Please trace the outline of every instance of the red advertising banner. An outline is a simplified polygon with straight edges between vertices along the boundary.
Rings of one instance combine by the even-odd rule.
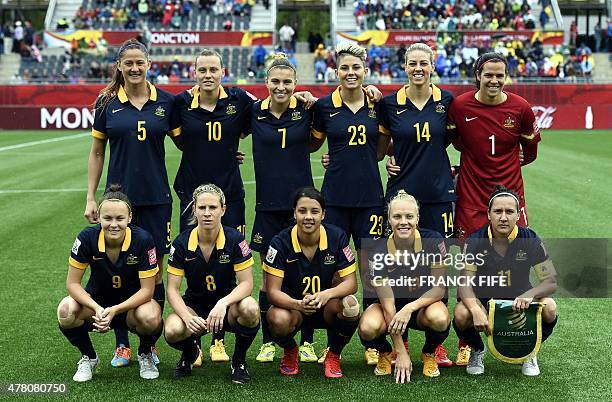
[[[224,32],[210,31],[212,32],[194,31],[153,31],[151,37],[151,42],[153,46],[174,46],[197,45],[256,46],[260,44],[265,45],[272,45],[272,33],[255,33],[235,31]],[[134,38],[140,34],[140,31],[104,31],[102,36],[110,45],[117,46],[130,38]]]
[[[103,85],[23,85],[21,86],[0,86],[0,129],[85,129],[90,128],[93,120],[92,105]],[[612,129],[612,102],[609,95],[612,91],[612,85],[585,85],[563,84],[553,85],[535,84],[533,85],[510,85],[507,89],[525,98],[531,103],[539,125],[542,129],[587,129],[592,115],[592,129]],[[318,98],[333,92],[334,86],[319,85],[299,86],[297,90],[308,90]],[[266,87],[262,85],[247,85],[241,87],[262,99],[268,95]],[[473,86],[463,85],[440,85],[456,95],[471,90]],[[177,93],[190,87],[186,85],[169,85],[160,87],[172,93]],[[398,90],[399,85],[380,85],[380,89],[385,95]]]
[[[433,45],[438,38],[445,44],[449,39],[456,43],[460,42],[467,46],[488,47],[491,41],[511,41],[516,40],[534,42],[537,38],[545,45],[563,45],[564,35],[563,31],[543,31],[537,30],[505,31],[499,30],[497,31],[453,31],[447,32],[425,31],[366,31],[359,33],[345,33],[337,32],[337,37],[340,41],[345,40],[354,41],[366,46],[371,45],[399,46],[401,44],[409,45],[418,42],[423,42]]]

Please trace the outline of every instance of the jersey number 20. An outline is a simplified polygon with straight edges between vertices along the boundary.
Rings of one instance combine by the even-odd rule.
[[[321,284],[320,277],[318,276],[314,276],[310,277],[304,277],[302,283],[306,285],[304,289],[302,294],[304,295],[309,294],[314,294],[320,292]]]

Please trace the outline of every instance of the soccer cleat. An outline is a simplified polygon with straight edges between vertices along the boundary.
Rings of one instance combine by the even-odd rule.
[[[122,343],[120,346],[116,348],[114,356],[110,363],[114,367],[124,367],[130,364],[131,356],[131,350],[129,347],[125,347]]]
[[[94,372],[99,363],[99,358],[91,359],[87,356],[83,355],[77,364],[77,370],[72,379],[77,382],[83,382],[91,380]]]
[[[286,375],[295,375],[299,373],[298,360],[298,349],[297,345],[290,349],[285,349],[283,355],[279,368],[281,374]]]
[[[313,344],[312,344],[308,342],[304,342],[304,344],[299,346],[299,352],[300,362],[317,362],[318,360]]]
[[[466,373],[473,375],[479,375],[484,374],[485,369],[484,362],[485,357],[486,353],[486,346],[482,351],[472,350],[470,356],[466,369]]]
[[[421,359],[423,363],[423,375],[430,378],[439,377],[440,373],[437,362],[436,361],[436,357],[435,353],[428,354],[426,353],[421,353]]]
[[[138,359],[140,371],[140,377],[144,379],[155,379],[159,377],[159,372],[154,362],[153,353],[146,354],[142,354],[138,355]]]
[[[250,376],[245,362],[235,362],[237,363],[231,362],[231,378],[232,382],[239,384],[247,384],[250,380]]]
[[[213,345],[211,345],[209,351],[212,362],[226,362],[230,360],[230,359],[225,350],[224,341],[220,339],[215,340]]]
[[[183,378],[189,376],[191,376],[192,372],[192,369],[193,365],[186,360],[183,353],[181,357],[176,366],[173,376],[174,379],[178,379]]]
[[[379,353],[376,349],[368,348],[367,347],[364,354],[367,365],[372,366],[376,366],[378,362],[379,357]]]
[[[448,357],[447,352],[445,348],[442,344],[439,344],[436,348],[434,353],[436,358],[436,362],[439,367],[450,367],[454,364],[453,363]]]
[[[336,354],[330,350],[327,354],[324,363],[325,377],[330,378],[339,378],[343,377],[342,370],[340,366],[340,356]]]
[[[267,342],[269,343],[262,344],[258,355],[255,359],[259,362],[271,362],[274,360],[276,348],[273,342]]]
[[[537,376],[540,374],[540,370],[538,364],[536,355],[534,355],[531,357],[523,363],[522,368],[522,374],[526,376]]]
[[[391,375],[392,371],[392,363],[391,365],[392,356],[394,352],[383,352],[385,353],[380,353],[378,359],[377,364],[374,370],[374,374],[377,376]]]
[[[160,353],[157,347],[156,346],[152,346],[151,349],[151,351],[154,363],[156,366],[160,364]]]
[[[198,353],[198,355],[196,359],[193,364],[193,367],[196,368],[201,367],[202,364],[204,359],[203,351],[199,345],[197,345]]]
[[[457,358],[455,362],[456,366],[467,366],[468,363],[470,358],[471,348],[469,345],[462,341],[459,341]]]
[[[325,358],[329,350],[329,346],[321,351],[321,356],[318,360],[319,365],[320,364],[323,364],[325,360]]]

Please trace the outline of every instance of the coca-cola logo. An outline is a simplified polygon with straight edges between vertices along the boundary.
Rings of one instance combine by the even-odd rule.
[[[554,107],[532,106],[532,110],[535,116],[535,122],[540,129],[548,129],[552,127],[553,123],[554,116],[553,115],[557,109]]]

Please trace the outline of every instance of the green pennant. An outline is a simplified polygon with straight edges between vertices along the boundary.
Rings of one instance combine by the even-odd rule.
[[[543,304],[538,302],[531,303],[528,309],[523,311],[514,311],[512,308],[512,300],[495,300],[491,299],[489,302],[489,325],[491,329],[491,335],[488,336],[488,345],[493,356],[502,361],[513,364],[520,364],[527,360],[530,356],[537,354],[541,345],[542,336],[541,325]]]

